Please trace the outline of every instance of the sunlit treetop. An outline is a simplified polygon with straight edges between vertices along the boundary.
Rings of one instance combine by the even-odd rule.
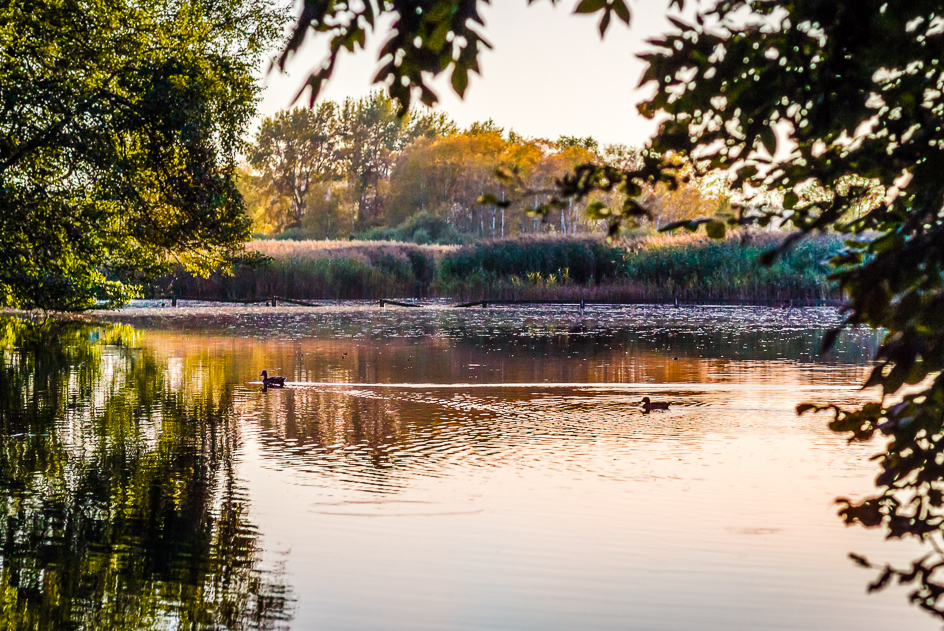
[[[658,50],[642,57],[650,64],[642,81],[657,83],[658,93],[640,108],[645,115],[670,114],[652,145],[657,152],[676,151],[707,160],[710,168],[732,169],[735,187],[745,184],[787,190],[785,206],[817,227],[828,225],[842,216],[844,207],[811,207],[798,201],[792,190],[811,179],[849,199],[863,194],[863,187],[903,188],[905,172],[916,178],[940,170],[933,165],[942,133],[938,120],[944,111],[944,68],[940,67],[943,24],[937,3],[915,2],[902,6],[879,1],[850,3],[724,1],[690,25],[679,24],[681,32],[650,41]],[[892,206],[910,210],[930,198],[925,194],[918,198],[889,196],[887,204],[873,205],[872,211],[847,220],[849,229],[881,229]]]

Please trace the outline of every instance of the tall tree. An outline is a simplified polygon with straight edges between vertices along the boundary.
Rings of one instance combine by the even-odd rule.
[[[236,251],[248,232],[241,201],[233,176],[242,131],[252,115],[258,88],[252,77],[256,57],[279,37],[283,13],[267,0],[225,0],[217,3],[124,0],[102,3],[79,0],[38,1],[4,0],[0,8],[0,305],[65,310],[88,308],[100,297],[115,305],[135,294],[134,273],[156,271],[172,256],[199,272]]]
[[[361,228],[376,224],[383,216],[383,202],[380,187],[387,180],[396,157],[409,142],[418,136],[434,137],[455,127],[448,118],[427,111],[415,110],[401,117],[396,104],[382,91],[375,91],[366,97],[359,99],[346,99],[341,107],[340,118],[340,131],[342,138],[342,155],[348,182],[357,210],[354,220],[357,226]]]
[[[500,183],[495,176],[495,169],[502,165],[501,158],[507,144],[498,133],[481,133],[476,135],[454,134],[433,140],[423,138],[407,147],[397,161],[391,177],[389,201],[386,215],[389,222],[396,223],[419,211],[430,212],[437,216],[447,218],[453,227],[461,231],[492,236],[485,229],[485,208],[475,201],[485,193],[499,194]]]
[[[263,120],[254,142],[248,153],[250,164],[260,171],[262,180],[275,197],[284,199],[287,203],[271,205],[270,219],[279,231],[301,225],[308,196],[315,184],[332,181],[340,174],[340,136],[338,112],[335,103],[327,101],[312,109],[298,107],[280,112]]]
[[[382,212],[378,189],[382,180],[386,178],[391,167],[394,154],[402,145],[406,120],[398,116],[395,104],[383,92],[375,91],[367,97],[360,99],[347,99],[342,106],[342,132],[344,136],[344,154],[348,175],[348,183],[353,193],[357,208],[356,223],[362,227],[370,225]]]

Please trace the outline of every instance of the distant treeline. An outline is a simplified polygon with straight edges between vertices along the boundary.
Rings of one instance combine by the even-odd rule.
[[[590,162],[628,169],[640,162],[640,150],[622,145],[602,145],[592,137],[526,138],[489,120],[460,129],[446,114],[420,108],[398,117],[396,105],[381,91],[364,98],[320,102],[317,107],[286,110],[264,119],[247,153],[248,161],[239,174],[239,185],[258,239],[346,239],[407,241],[422,244],[460,244],[532,234],[582,235],[606,230],[607,222],[588,218],[587,205],[596,201],[616,209],[623,204],[623,192],[596,193],[571,202],[542,219],[528,212],[547,201],[557,179],[580,164]],[[660,185],[643,191],[639,199],[653,215],[642,222],[658,227],[672,221],[712,215],[729,205],[720,188],[697,178],[684,177],[676,191]],[[484,195],[505,201],[512,195],[497,172],[511,173],[518,184],[541,193],[519,197],[513,205],[478,203]]]
[[[166,277],[150,289],[151,296],[170,296],[209,300],[248,300],[278,296],[296,299],[381,299],[445,297],[460,300],[563,300],[576,299],[645,302],[730,300],[734,301],[823,300],[840,298],[827,279],[826,260],[843,247],[840,236],[822,235],[803,240],[768,267],[759,263],[759,257],[777,245],[782,236],[747,232],[718,242],[693,236],[643,238],[614,245],[592,237],[524,237],[448,247],[386,242],[263,241],[250,243],[250,248],[267,256],[260,265],[240,267],[233,276],[214,274],[204,279],[181,273]]]

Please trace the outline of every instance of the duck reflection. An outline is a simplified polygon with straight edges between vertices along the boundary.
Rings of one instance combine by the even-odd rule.
[[[136,346],[135,331],[127,326],[69,323],[35,326],[19,319],[0,319],[0,604],[4,627],[21,629],[185,628],[267,629],[281,626],[291,618],[291,592],[278,575],[260,570],[261,552],[242,486],[233,471],[238,438],[231,409],[231,391],[207,386],[200,397],[185,398],[172,386],[172,371]]]

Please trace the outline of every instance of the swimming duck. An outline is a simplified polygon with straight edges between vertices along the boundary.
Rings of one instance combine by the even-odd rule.
[[[283,388],[285,384],[285,376],[275,376],[269,377],[267,372],[264,368],[261,372],[262,382],[264,387],[268,387]]]
[[[642,398],[641,404],[643,408],[643,413],[646,414],[653,410],[668,410],[670,405],[666,402],[651,402],[649,396]]]

